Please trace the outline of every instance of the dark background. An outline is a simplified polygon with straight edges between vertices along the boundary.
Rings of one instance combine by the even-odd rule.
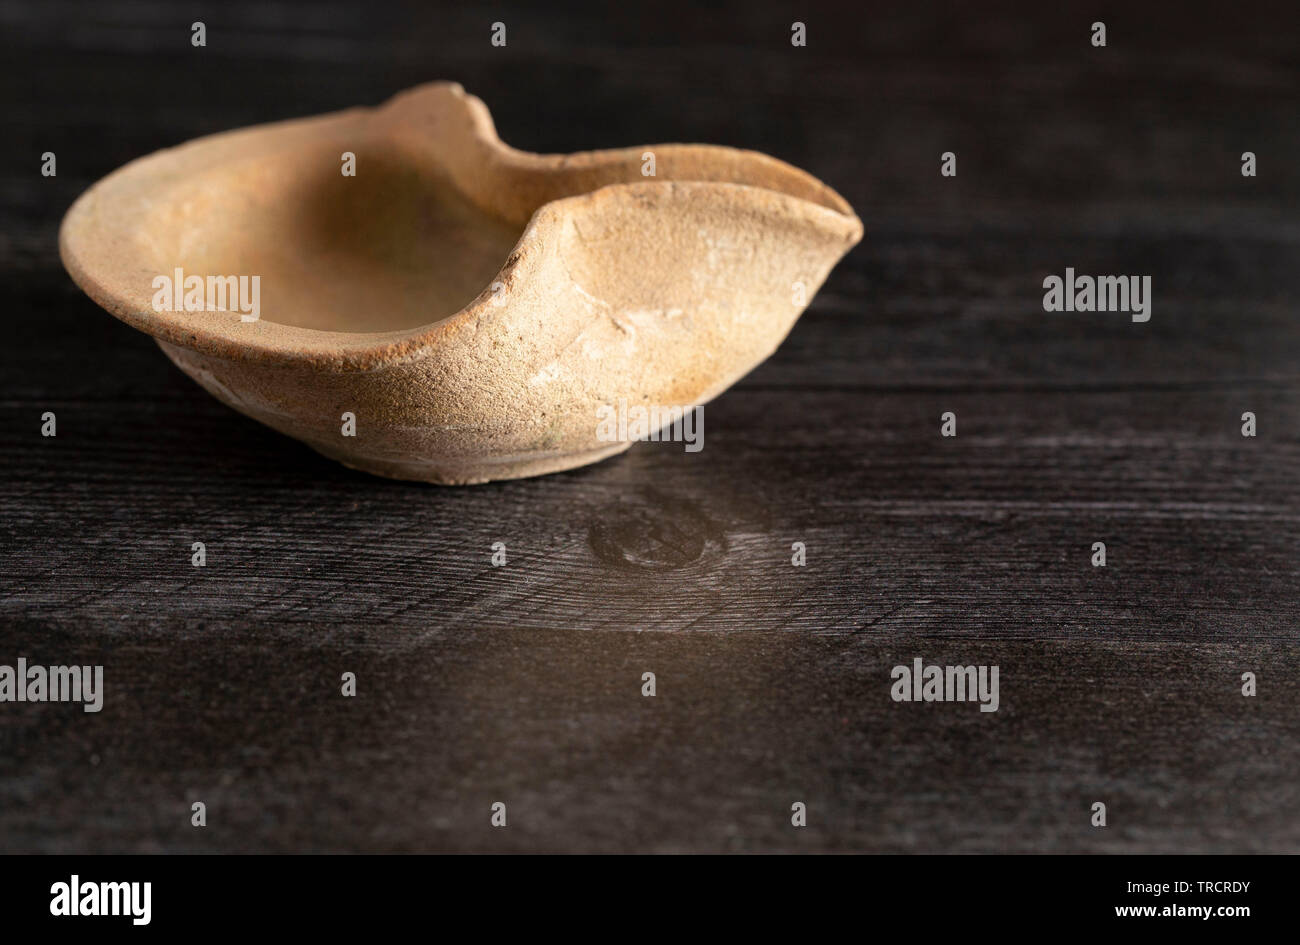
[[[1294,852],[1300,844],[1300,486],[1300,266],[1300,26],[1293,4],[725,4],[701,11],[655,1],[576,9],[383,3],[42,3],[1,5],[4,132],[0,139],[0,263],[5,297],[0,410],[0,662],[104,663],[108,701],[97,716],[70,705],[0,704],[0,849],[9,851],[520,850]],[[57,261],[57,223],[79,192],[126,161],[208,132],[366,104],[428,79],[455,79],[487,102],[507,143],[544,152],[694,140],[763,150],[811,171],[850,200],[867,229],[776,355],[707,408],[703,453],[650,443],[597,466],[539,479],[455,489],[391,482],[349,471],[221,406],[171,366],[153,344],[85,299]],[[889,669],[913,659],[1001,666],[1001,711],[889,701]],[[1069,265],[1081,273],[1152,275],[1153,318],[1043,312],[1041,279]],[[939,414],[957,412],[959,437],[939,438]],[[508,803],[510,827],[489,827],[492,802]],[[807,23],[808,48],[789,46],[791,21]],[[358,673],[358,698],[339,696],[342,672]],[[43,411],[58,413],[58,438],[39,436]],[[958,178],[938,174],[944,150],[958,153]],[[58,177],[40,177],[41,152],[57,152]],[[190,567],[190,542],[207,543],[207,568]],[[1089,826],[1092,802],[1108,804],[1109,827]],[[1259,177],[1240,176],[1243,150],[1257,152]],[[1241,697],[1241,672],[1258,673],[1259,696]],[[808,803],[808,827],[789,826],[793,801]],[[193,801],[207,803],[209,827],[189,826]],[[508,544],[509,566],[489,566],[492,542]],[[1239,436],[1244,410],[1258,415],[1259,437]],[[1109,46],[1090,46],[1092,21],[1106,21]],[[192,21],[207,23],[207,48],[190,47]],[[791,542],[807,543],[808,567],[790,566]],[[1108,543],[1108,567],[1089,566],[1096,540]],[[658,697],[639,695],[644,671],[657,673]],[[508,47],[488,44],[496,20],[507,23]]]

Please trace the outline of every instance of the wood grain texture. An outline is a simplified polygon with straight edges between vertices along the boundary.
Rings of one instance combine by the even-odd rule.
[[[109,698],[97,716],[66,705],[0,704],[0,848],[7,851],[524,850],[1295,852],[1300,845],[1300,266],[1299,25],[1286,5],[1149,11],[1075,3],[1028,10],[808,5],[809,48],[791,49],[786,10],[725,4],[700,14],[665,8],[569,12],[275,2],[191,9],[52,2],[3,7],[0,251],[7,335],[0,347],[0,661],[103,662]],[[95,308],[61,271],[54,242],[60,215],[83,188],[124,161],[203,133],[369,102],[432,78],[455,78],[490,104],[507,143],[543,152],[692,139],[762,149],[811,170],[853,202],[868,231],[774,357],[705,410],[705,450],[646,443],[602,465],[541,479],[452,490],[383,481],[349,471],[223,408],[171,367],[152,343]],[[913,659],[1001,666],[1001,709],[890,702],[889,668]],[[1041,280],[1064,269],[1152,276],[1153,317],[1043,313]],[[1086,24],[1106,19],[1110,46],[1091,49]],[[511,827],[489,828],[488,806],[508,802]],[[191,20],[207,20],[209,47],[188,46]],[[941,151],[958,152],[958,178],[939,178]],[[208,803],[209,828],[189,827],[191,801]],[[490,21],[508,23],[508,47],[488,46]],[[788,826],[792,801],[809,804],[809,827]],[[1107,830],[1087,824],[1094,800],[1109,805]],[[1240,177],[1241,151],[1258,153],[1259,177]],[[944,410],[959,415],[957,439],[938,436]],[[358,698],[338,695],[343,671],[358,673]],[[208,567],[190,567],[190,542],[207,543]],[[58,153],[58,177],[39,177],[44,150]],[[1259,674],[1259,696],[1239,695],[1243,671]],[[44,410],[58,413],[58,437],[39,436]],[[1258,438],[1239,436],[1244,410],[1259,417]],[[807,543],[808,567],[790,566],[791,542]],[[1089,566],[1095,540],[1108,543],[1108,567]],[[657,673],[658,696],[639,695],[644,671]],[[507,543],[508,566],[490,566],[494,541]]]

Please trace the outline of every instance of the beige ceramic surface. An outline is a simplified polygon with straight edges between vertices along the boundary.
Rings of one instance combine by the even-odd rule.
[[[568,155],[538,155],[513,150],[498,140],[486,107],[455,84],[437,83],[406,91],[384,105],[214,135],[134,161],[93,186],[68,210],[60,235],[61,258],[76,282],[103,308],[154,337],[173,362],[224,403],[350,466],[390,477],[456,484],[543,474],[594,462],[630,446],[597,440],[598,408],[621,403],[684,407],[708,402],[773,352],[836,262],[861,238],[861,224],[843,198],[808,174],[763,154],[703,145],[660,145]],[[260,320],[246,322],[231,311],[155,312],[153,279],[179,268],[190,276],[260,276]],[[342,175],[342,152],[355,153],[356,176]],[[342,413],[356,416],[356,436],[342,436]],[[644,153],[654,153],[656,176],[642,176]]]

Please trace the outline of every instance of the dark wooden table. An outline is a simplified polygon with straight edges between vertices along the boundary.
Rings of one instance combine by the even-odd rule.
[[[366,3],[134,5],[45,2],[0,7],[4,38],[0,261],[4,279],[0,662],[103,663],[108,699],[98,715],[64,704],[0,704],[0,850],[15,851],[831,850],[1116,852],[1292,851],[1300,847],[1300,259],[1300,27],[1292,6],[1083,4],[799,7],[810,45],[792,48],[787,10],[727,3],[702,14],[655,2],[559,15],[507,4],[489,12]],[[704,451],[649,443],[593,468],[533,480],[449,490],[357,475],[222,407],[74,287],[56,257],[56,225],[79,192],[125,161],[208,132],[366,103],[434,78],[457,79],[489,104],[508,143],[543,152],[696,139],[764,150],[812,171],[850,199],[868,230],[774,357],[708,407]],[[1043,312],[1041,279],[1065,270],[1152,276],[1153,318]],[[890,700],[890,668],[925,661],[1000,666],[1000,711]],[[940,177],[939,154],[957,152],[958,177]],[[939,415],[957,413],[959,436],[940,438]],[[57,412],[58,437],[40,436],[42,412]],[[508,24],[507,47],[489,45],[493,20]],[[1108,22],[1107,48],[1088,42],[1096,19]],[[191,542],[206,542],[207,568],[190,566]],[[508,804],[508,828],[488,824],[495,801]],[[206,20],[207,48],[189,45],[195,19]],[[57,178],[40,176],[42,152],[57,153]],[[1244,150],[1258,154],[1258,177],[1240,175]],[[790,826],[793,802],[808,804],[808,827]],[[1242,412],[1257,414],[1258,437],[1240,436]],[[1092,542],[1107,542],[1107,567],[1091,566]],[[1241,696],[1241,673],[1257,673],[1258,696]],[[1090,826],[1093,802],[1107,804],[1108,827]],[[207,828],[190,826],[193,802],[207,804]],[[343,672],[358,677],[356,698],[339,694]],[[488,561],[495,541],[507,543],[507,567]],[[789,563],[795,541],[807,544],[807,567]],[[657,696],[641,696],[642,673],[656,673]]]

